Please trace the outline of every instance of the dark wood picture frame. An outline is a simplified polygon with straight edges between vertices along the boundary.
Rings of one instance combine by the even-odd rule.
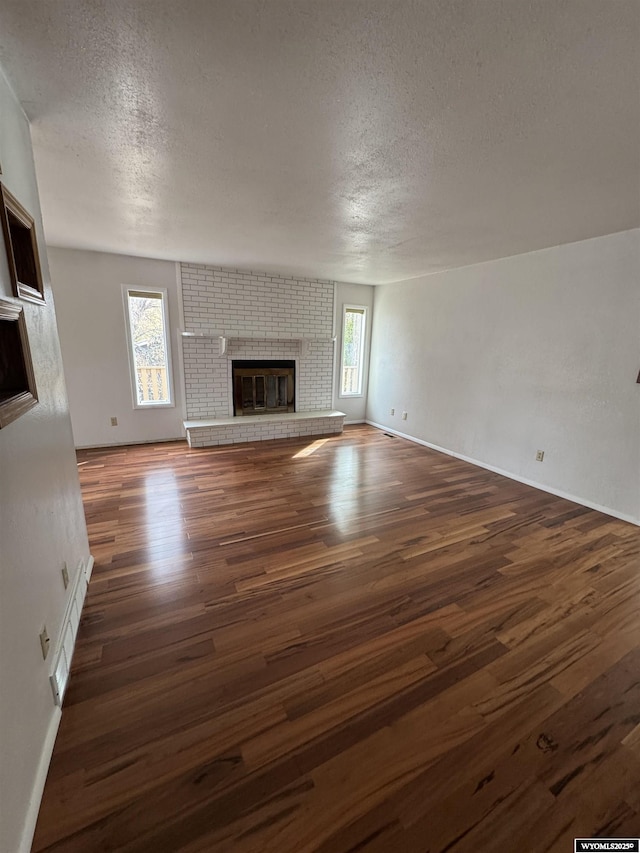
[[[17,297],[41,304],[45,301],[43,284],[37,244],[34,219],[4,185],[0,182],[0,216],[13,292]]]
[[[0,429],[5,427],[37,404],[38,400],[35,380],[23,308],[22,306],[4,299],[0,299]]]

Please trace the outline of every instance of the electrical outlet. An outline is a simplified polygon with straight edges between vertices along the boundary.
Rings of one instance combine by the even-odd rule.
[[[536,461],[541,462],[543,461],[544,457],[544,451],[539,449],[536,453]]]
[[[404,411],[402,413],[402,420],[407,420],[407,413],[408,412]]]
[[[66,561],[63,565],[62,570],[62,577],[65,590],[67,588],[69,584],[69,574],[68,569]]]
[[[390,411],[390,415],[393,416],[395,415],[395,408],[391,408]]]
[[[117,417],[112,417],[110,418],[111,426],[114,427],[118,426],[118,421]]]
[[[48,655],[50,644],[50,639],[47,632],[46,626],[45,626],[39,636],[42,651],[43,659],[46,659]]]

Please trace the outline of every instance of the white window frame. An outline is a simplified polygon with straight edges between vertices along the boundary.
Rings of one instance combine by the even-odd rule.
[[[364,396],[365,369],[366,341],[368,329],[368,307],[364,305],[346,304],[342,305],[342,329],[340,359],[339,388],[339,398],[347,398],[351,399]],[[358,388],[358,392],[347,393],[343,393],[342,386],[342,379],[344,371],[345,341],[346,319],[349,312],[363,313],[363,334],[361,340],[361,344],[359,361],[360,367]]]
[[[145,410],[156,408],[171,408],[175,407],[173,387],[173,369],[170,343],[169,326],[168,293],[166,288],[157,288],[122,285],[124,314],[132,398],[133,409]],[[163,314],[165,352],[167,361],[167,390],[169,399],[165,401],[147,401],[139,402],[137,394],[137,378],[129,309],[129,296],[138,294],[147,295],[153,298],[160,298]]]

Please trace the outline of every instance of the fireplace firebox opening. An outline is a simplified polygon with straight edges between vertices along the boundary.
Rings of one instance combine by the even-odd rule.
[[[295,412],[295,360],[233,360],[232,365],[233,396],[234,402],[234,416],[240,416],[289,412]]]

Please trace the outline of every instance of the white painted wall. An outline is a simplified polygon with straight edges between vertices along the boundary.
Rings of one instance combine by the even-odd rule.
[[[334,387],[333,408],[343,412],[347,415],[346,422],[359,422],[365,420],[368,385],[368,370],[374,297],[374,286],[339,282],[336,285],[335,312],[335,323],[336,345],[334,367]],[[364,306],[368,307],[364,360],[366,366],[363,384],[363,394],[359,397],[339,397],[343,327],[342,322],[344,305]]]
[[[60,714],[53,701],[49,680],[55,647],[43,661],[38,633],[46,624],[53,648],[57,644],[67,603],[81,562],[88,560],[89,552],[51,290],[28,123],[0,71],[0,157],[5,185],[34,216],[45,288],[46,306],[23,302],[39,399],[38,405],[0,431],[0,851],[28,851]],[[0,235],[0,297],[12,295],[3,239]],[[73,580],[66,592],[63,587],[61,569],[66,560]]]
[[[554,491],[558,491],[640,523],[640,384],[636,384],[640,362],[640,231],[634,230],[376,288],[367,419]],[[546,451],[543,463],[534,461],[537,449]],[[401,410],[409,412],[406,423],[400,419]]]
[[[74,437],[77,447],[100,446],[182,438],[184,411],[180,344],[177,334],[180,323],[180,304],[175,263],[113,254],[48,247],[52,284],[55,295],[61,347],[67,383]],[[173,383],[175,406],[171,408],[133,409],[122,288],[122,284],[140,287],[164,288],[168,291],[169,305],[170,340],[173,359]],[[118,427],[109,425],[112,415],[118,418]]]

